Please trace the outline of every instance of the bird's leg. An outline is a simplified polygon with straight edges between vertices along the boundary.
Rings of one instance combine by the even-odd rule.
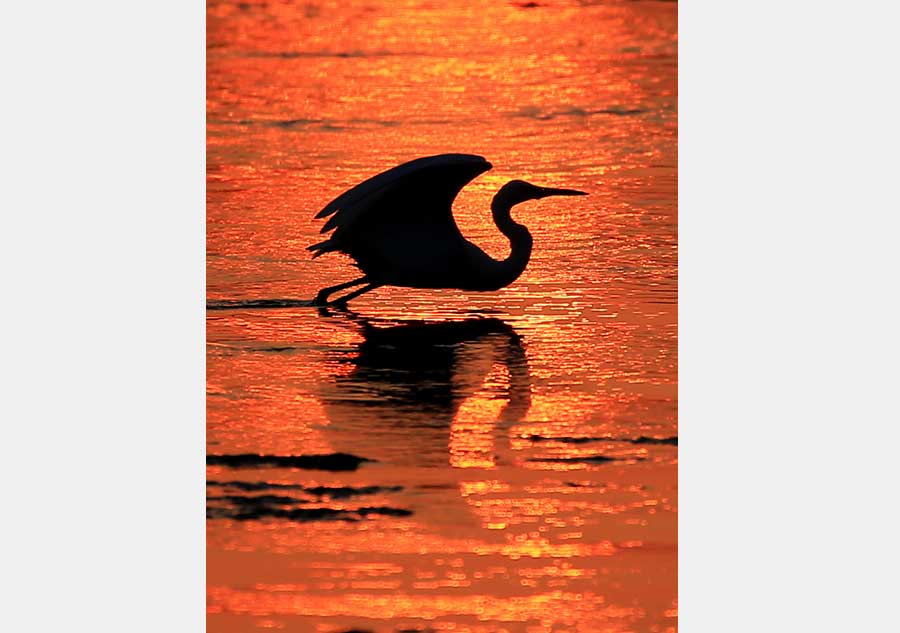
[[[377,284],[369,283],[369,284],[360,289],[354,291],[346,295],[328,303],[329,306],[346,307],[347,302],[352,299],[377,288],[381,287],[381,284]]]
[[[323,306],[328,304],[328,297],[335,292],[357,285],[368,282],[367,276],[363,276],[355,280],[322,289],[318,293],[313,301],[313,305]]]

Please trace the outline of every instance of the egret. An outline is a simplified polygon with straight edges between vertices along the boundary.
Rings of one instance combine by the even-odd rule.
[[[529,262],[533,241],[528,229],[511,218],[511,207],[522,202],[557,195],[564,196],[587,195],[582,191],[537,186],[521,180],[513,180],[502,186],[492,200],[491,209],[494,223],[511,244],[510,256],[498,262],[463,237],[452,216],[452,203],[463,187],[493,166],[481,156],[464,154],[445,154],[420,158],[397,166],[360,183],[336,198],[316,215],[316,219],[329,218],[320,232],[334,231],[328,239],[310,246],[314,258],[329,252],[341,252],[350,256],[364,275],[357,279],[321,289],[313,302],[317,305],[344,305],[351,299],[385,285],[414,288],[457,289],[468,291],[495,291],[510,284],[520,276]],[[330,294],[357,286],[363,286],[332,302],[327,301]]]

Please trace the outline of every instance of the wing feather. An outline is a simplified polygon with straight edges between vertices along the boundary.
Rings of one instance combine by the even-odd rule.
[[[316,214],[315,219],[321,219],[353,206],[360,201],[377,193],[386,188],[402,186],[416,180],[424,171],[439,170],[451,175],[468,167],[484,167],[470,178],[460,184],[458,191],[477,175],[490,169],[492,165],[481,156],[464,154],[445,154],[434,156],[419,158],[397,166],[368,179],[345,192],[332,201]],[[323,228],[321,232],[326,232],[329,228]]]
[[[329,218],[320,232],[335,231],[328,239],[308,247],[316,257],[327,252],[342,251],[352,256],[364,269],[367,261],[375,258],[382,260],[391,255],[379,248],[378,242],[388,236],[429,237],[460,235],[452,215],[452,202],[466,184],[493,166],[481,156],[462,154],[446,154],[417,159],[381,173],[359,184],[337,197],[316,215],[316,219]]]

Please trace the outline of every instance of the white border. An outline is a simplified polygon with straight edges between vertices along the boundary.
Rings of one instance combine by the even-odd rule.
[[[895,508],[897,472],[897,308],[898,125],[896,16],[882,3],[763,2],[731,3],[689,1],[680,6],[680,263],[680,624],[684,631],[837,631],[886,630],[895,625],[894,598],[898,522]]]
[[[138,5],[123,2],[13,3],[5,7],[0,33],[3,80],[2,200],[3,406],[3,595],[1,630],[197,631],[204,630],[204,316],[205,6],[171,0]]]

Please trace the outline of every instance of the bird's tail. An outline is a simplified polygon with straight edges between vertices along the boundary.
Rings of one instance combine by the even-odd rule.
[[[313,251],[312,260],[326,253],[336,250],[336,246],[332,240],[328,239],[307,247],[307,250]]]

